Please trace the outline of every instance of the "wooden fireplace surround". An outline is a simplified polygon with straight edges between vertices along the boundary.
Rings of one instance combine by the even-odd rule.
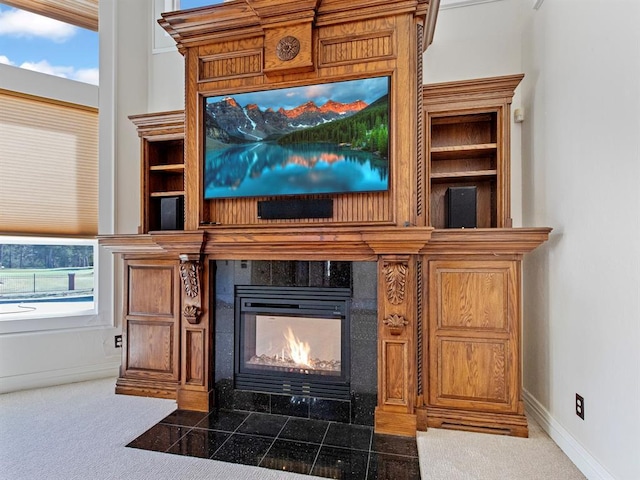
[[[175,398],[180,409],[207,411],[213,407],[213,324],[210,260],[328,260],[377,261],[378,269],[378,404],[374,415],[377,432],[410,435],[430,425],[522,435],[528,434],[521,396],[520,349],[520,268],[522,256],[547,239],[549,228],[509,228],[508,150],[502,151],[494,174],[498,177],[496,223],[489,228],[460,230],[434,229],[430,220],[431,202],[428,108],[429,98],[422,85],[422,54],[432,39],[438,7],[438,0],[234,0],[219,5],[163,14],[160,24],[172,35],[185,59],[185,111],[133,116],[142,142],[141,232],[102,236],[99,243],[122,257],[124,268],[123,322],[123,362],[116,389],[120,393]],[[203,200],[202,131],[204,96],[379,76],[391,76],[390,187],[389,192],[335,195],[332,219],[262,220],[257,217],[257,199]],[[485,81],[478,95],[477,84],[435,87],[433,94],[476,110],[491,105],[503,121],[496,150],[508,145],[509,103],[520,77]],[[171,191],[184,197],[184,231],[154,231],[150,170],[171,175]],[[160,141],[184,139],[184,157],[173,163],[150,167],[148,159]],[[284,37],[297,38],[301,51],[293,58],[280,58],[277,46]],[[486,317],[487,301],[498,319],[495,326]],[[451,306],[452,291],[458,296],[458,304]],[[452,310],[459,312],[462,320],[452,320]]]

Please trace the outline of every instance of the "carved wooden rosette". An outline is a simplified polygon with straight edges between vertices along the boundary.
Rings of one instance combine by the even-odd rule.
[[[378,342],[379,355],[378,390],[378,406],[376,410],[376,432],[382,433],[393,432],[397,434],[415,435],[416,421],[414,411],[416,393],[415,388],[416,383],[415,374],[416,369],[415,348],[415,295],[409,293],[416,289],[416,261],[413,255],[381,255],[378,262],[379,269]]]
[[[282,38],[278,43],[276,47],[276,54],[278,58],[282,61],[288,61],[292,60],[299,54],[300,50],[300,41],[294,36],[289,35]]]
[[[180,255],[180,275],[182,282],[183,289],[182,294],[182,302],[183,308],[182,313],[185,320],[191,324],[199,324],[201,312],[200,280],[201,270],[201,265],[199,256],[193,257],[186,255]]]

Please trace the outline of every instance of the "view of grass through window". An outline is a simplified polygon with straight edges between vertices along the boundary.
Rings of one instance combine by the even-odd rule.
[[[50,245],[28,244],[0,244],[0,304],[63,301],[93,301],[94,281],[94,249],[92,245]]]

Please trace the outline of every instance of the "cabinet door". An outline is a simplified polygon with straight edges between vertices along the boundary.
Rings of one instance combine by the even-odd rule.
[[[506,260],[430,260],[429,265],[429,403],[433,406],[496,412],[516,412],[518,408],[520,374],[518,344],[518,261]]]
[[[159,259],[126,260],[125,265],[124,333],[123,372],[125,377],[149,380],[177,381],[179,377],[179,337],[180,299],[178,261]]]

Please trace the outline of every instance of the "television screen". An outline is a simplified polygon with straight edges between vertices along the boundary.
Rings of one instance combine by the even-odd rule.
[[[387,190],[389,183],[389,77],[379,77],[205,98],[204,122],[204,199],[382,191]]]

